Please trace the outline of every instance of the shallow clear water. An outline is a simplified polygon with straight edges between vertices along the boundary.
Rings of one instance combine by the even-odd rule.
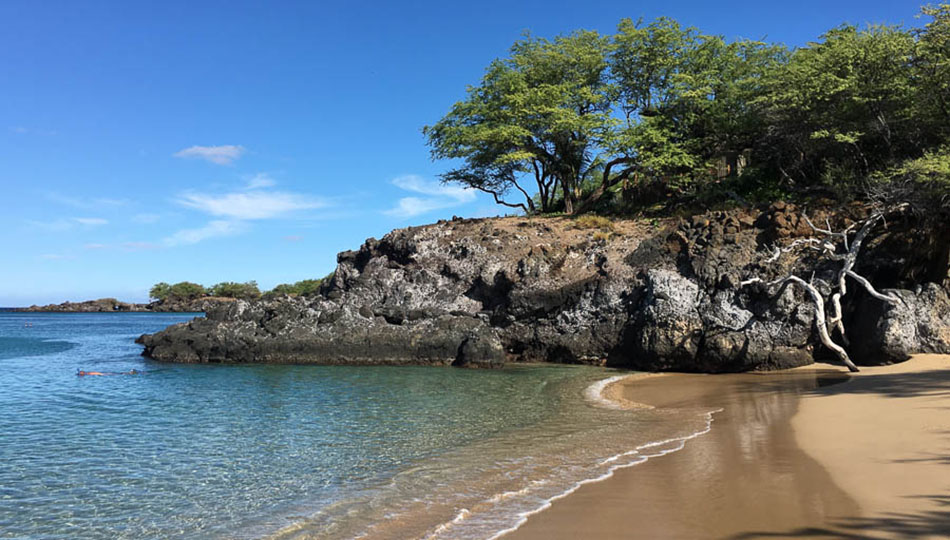
[[[708,411],[624,411],[598,407],[584,397],[585,388],[616,373],[593,367],[529,366],[492,370],[402,367],[172,365],[143,360],[133,338],[190,318],[194,315],[137,313],[73,314],[0,313],[0,537],[76,538],[393,537],[485,538],[511,527],[580,483],[681,447],[684,439],[708,428]],[[143,371],[134,375],[78,377],[76,369],[112,372]]]

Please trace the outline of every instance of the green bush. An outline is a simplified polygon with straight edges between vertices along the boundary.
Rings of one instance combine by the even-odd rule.
[[[213,296],[251,300],[256,299],[261,297],[261,293],[255,280],[244,283],[230,282],[224,282],[214,285],[210,290],[210,294]]]
[[[193,300],[207,295],[207,291],[203,285],[190,282],[179,282],[169,287],[166,298],[172,298],[184,300]]]
[[[334,274],[332,272],[325,277],[317,279],[307,279],[289,284],[279,284],[265,294],[265,297],[270,298],[283,295],[294,296],[313,296],[318,294],[323,283],[332,278]]]
[[[167,283],[163,282],[159,282],[152,287],[149,292],[149,297],[156,300],[162,301],[166,299],[170,294],[171,285]]]

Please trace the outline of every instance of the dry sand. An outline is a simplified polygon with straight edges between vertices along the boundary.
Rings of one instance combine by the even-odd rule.
[[[840,385],[824,386],[831,378],[840,381],[847,377],[842,370],[827,365],[771,374],[711,375],[673,375],[620,382],[623,399],[663,407],[721,407],[710,433],[688,442],[683,450],[616,473],[607,481],[586,485],[532,518],[505,539],[603,538],[950,538],[950,409],[950,356],[928,355],[894,366],[868,368]]]
[[[905,363],[890,366],[866,368],[849,383],[820,391],[802,401],[792,424],[799,446],[828,471],[832,480],[857,502],[861,510],[861,515],[835,520],[823,526],[840,535],[851,534],[874,538],[950,538],[950,356],[920,355]]]

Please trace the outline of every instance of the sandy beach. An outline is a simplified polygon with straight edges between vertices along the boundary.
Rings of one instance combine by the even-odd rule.
[[[660,407],[692,407],[721,408],[709,433],[688,442],[683,450],[619,471],[606,481],[586,485],[533,517],[505,539],[608,538],[946,538],[950,533],[950,410],[950,356],[920,355],[900,365],[864,368],[851,378],[841,367],[820,364],[786,372],[725,375],[672,375],[624,380],[607,389],[607,395]]]

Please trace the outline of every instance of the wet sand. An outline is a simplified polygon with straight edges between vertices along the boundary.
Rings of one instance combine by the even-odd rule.
[[[726,375],[672,375],[624,381],[607,391],[628,400],[663,407],[721,408],[709,433],[688,442],[683,450],[618,472],[603,482],[585,485],[547,510],[533,516],[507,539],[605,538],[896,538],[947,537],[950,517],[950,411],[950,357],[927,356],[895,366],[868,369],[841,384],[819,387],[820,381],[848,379],[844,371],[831,366],[816,366],[782,373]]]

